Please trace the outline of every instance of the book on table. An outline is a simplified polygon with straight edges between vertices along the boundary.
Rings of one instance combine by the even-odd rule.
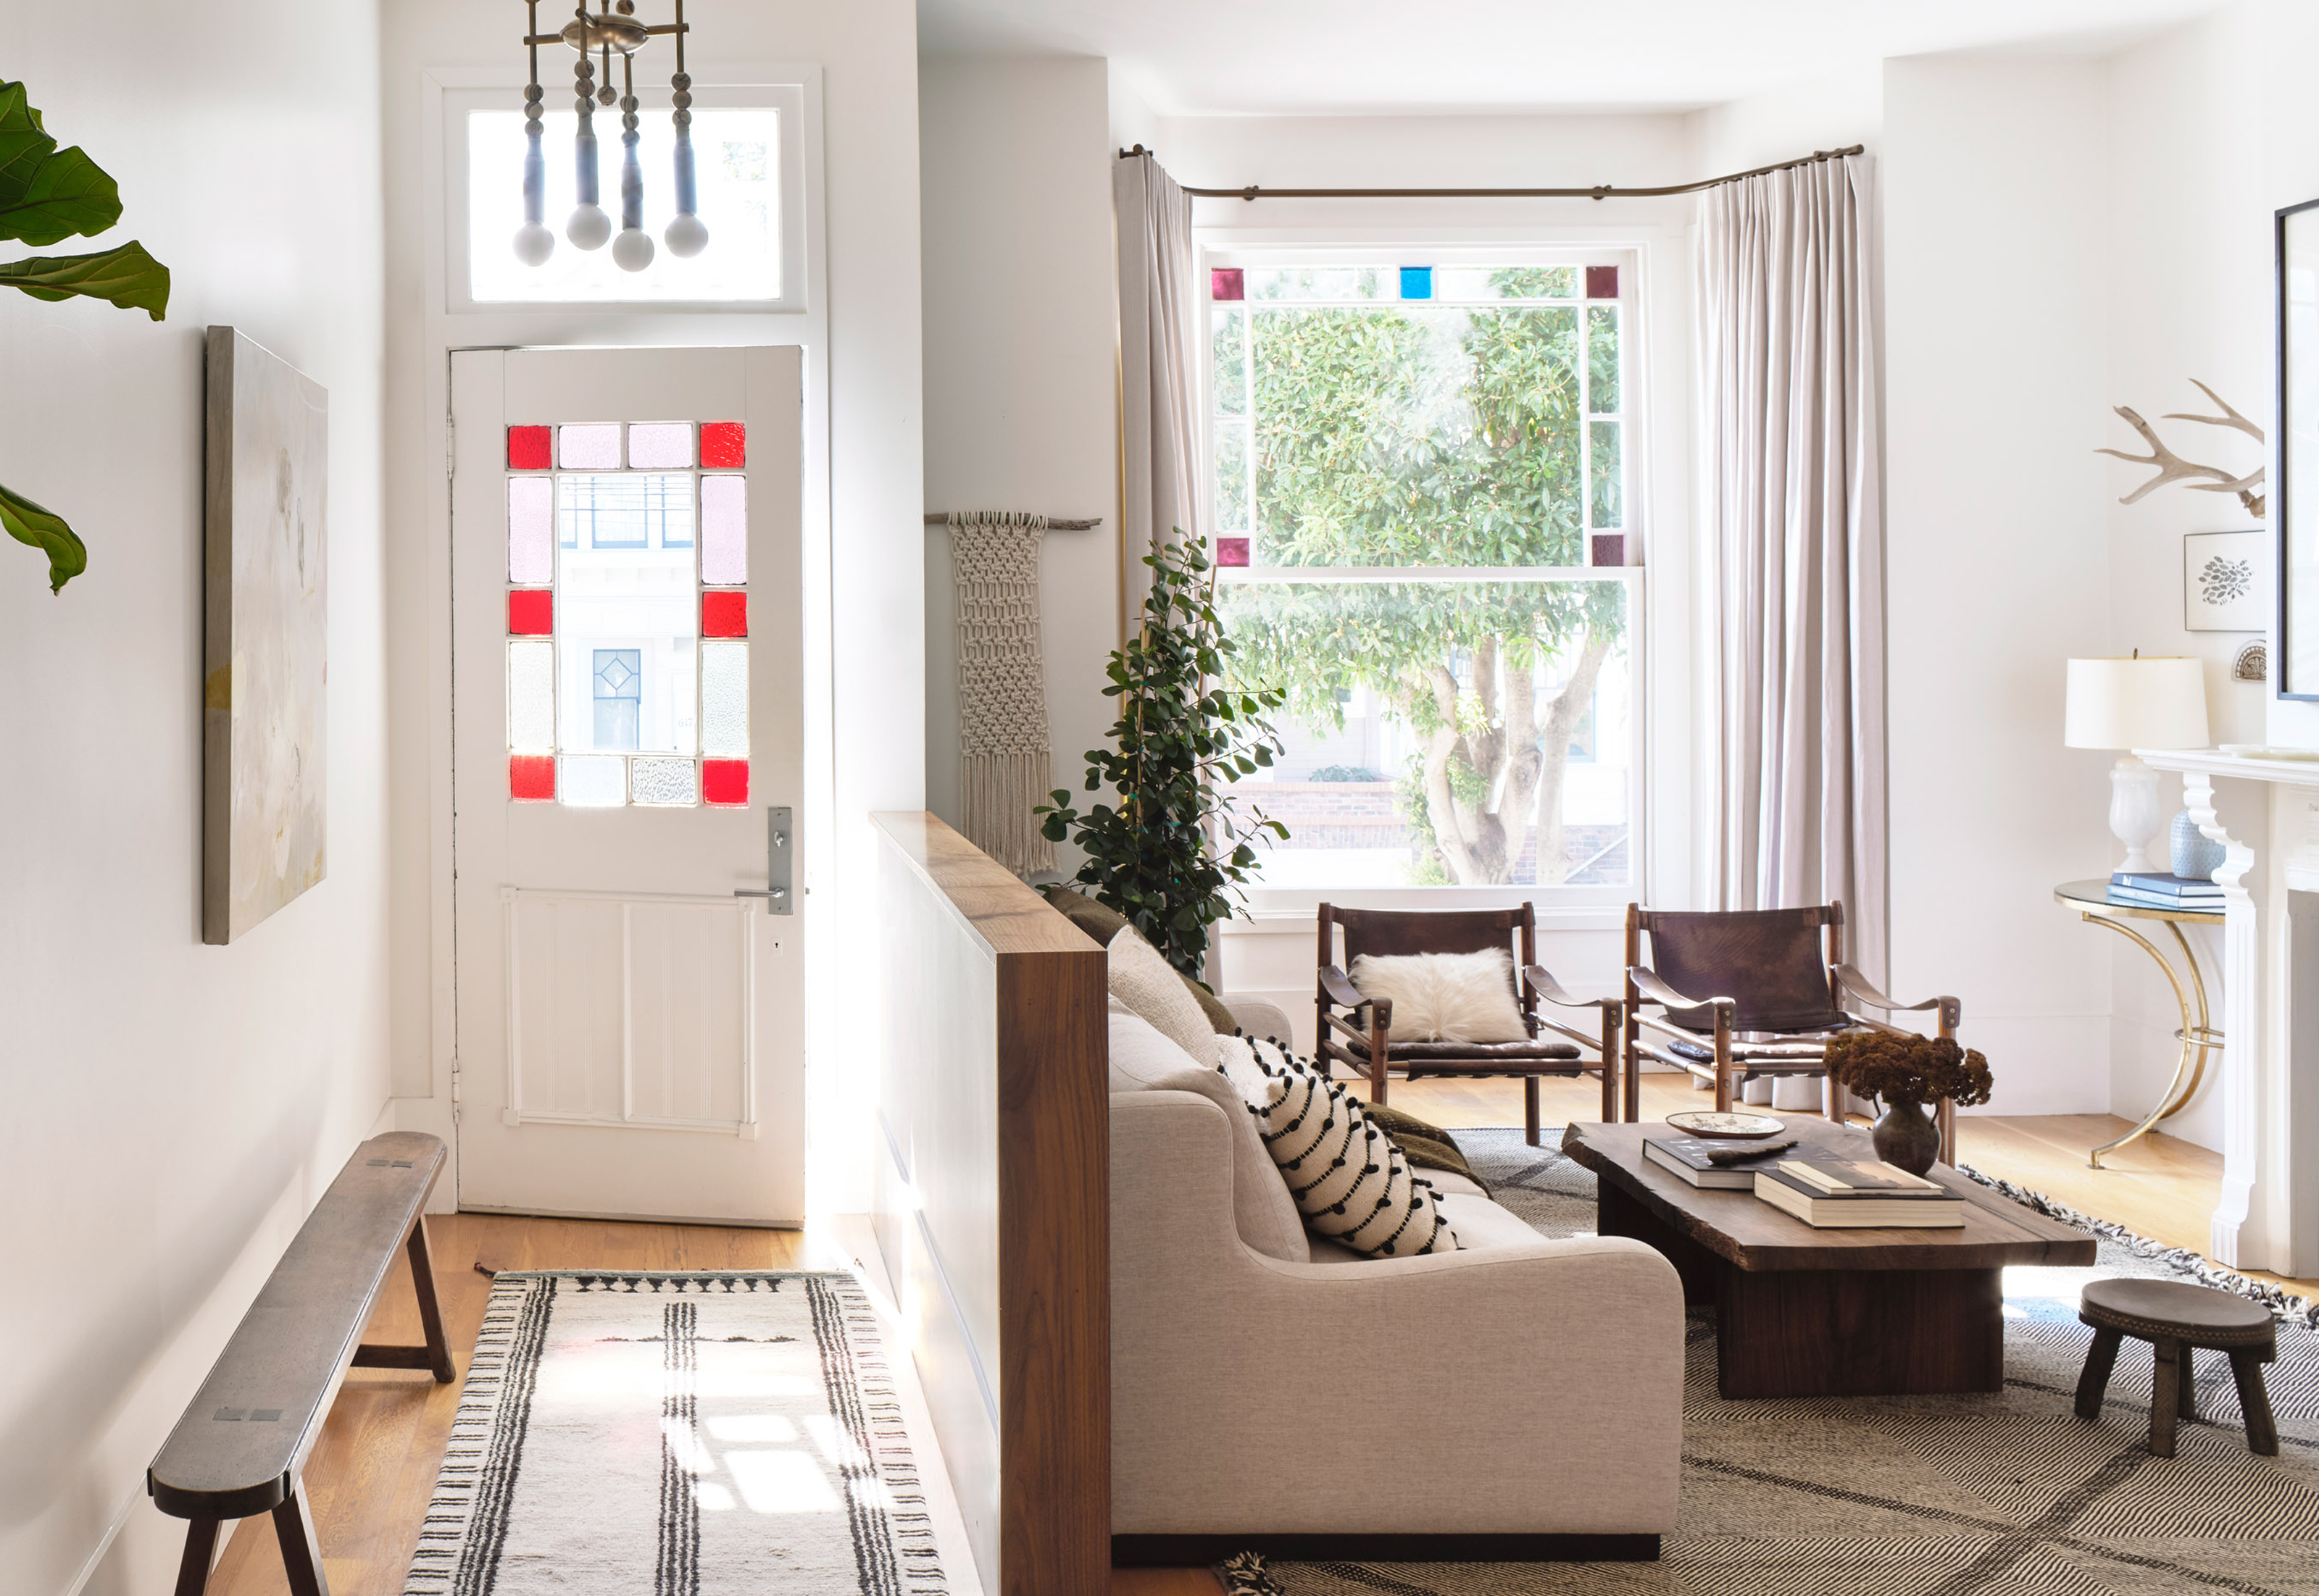
[[[1755,1167],[1744,1162],[1744,1150],[1736,1150],[1730,1141],[1654,1136],[1644,1138],[1644,1155],[1647,1160],[1661,1166],[1697,1188],[1752,1191]],[[1791,1141],[1782,1143],[1781,1151],[1793,1148]],[[1736,1150],[1742,1152],[1742,1160],[1735,1162],[1732,1156]]]
[[[2224,889],[2209,879],[2183,877],[2168,873],[2118,870],[2110,877],[2109,895],[2137,903],[2155,899],[2158,906],[2197,905],[2221,906]]]
[[[2121,906],[2184,912],[2221,913],[2226,906],[2220,892],[2206,897],[2170,895],[2111,885],[2104,895],[2108,902]]]
[[[1754,1193],[1760,1199],[1816,1228],[1961,1228],[1964,1222],[1964,1201],[1936,1183],[1872,1159],[1846,1159],[1825,1157],[1787,1159],[1755,1174]]]

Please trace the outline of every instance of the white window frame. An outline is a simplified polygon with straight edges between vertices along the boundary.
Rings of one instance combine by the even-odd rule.
[[[1198,308],[1196,358],[1204,519],[1212,559],[1218,529],[1212,526],[1215,499],[1212,270],[1284,266],[1619,266],[1620,293],[1615,302],[1620,311],[1622,527],[1631,561],[1649,546],[1648,441],[1651,393],[1642,354],[1643,261],[1635,247],[1582,243],[1430,243],[1407,238],[1356,242],[1290,239],[1259,242],[1196,234]],[[1362,887],[1334,891],[1257,885],[1247,890],[1247,910],[1258,920],[1310,917],[1321,901],[1372,908],[1497,907],[1536,902],[1542,925],[1566,916],[1598,922],[1611,907],[1645,900],[1649,812],[1647,622],[1643,564],[1616,567],[1233,567],[1216,570],[1218,585],[1334,582],[1611,582],[1626,589],[1629,717],[1629,881],[1625,884]],[[1582,479],[1592,491],[1592,429],[1582,414]],[[1359,302],[1380,308],[1439,302],[1394,298]],[[1251,553],[1256,546],[1253,481],[1250,490]],[[1590,540],[1597,529],[1583,523],[1580,536]]]
[[[809,302],[808,173],[819,170],[818,133],[819,110],[812,82],[695,85],[693,104],[699,109],[772,109],[779,116],[777,199],[781,291],[777,297],[745,300],[476,300],[472,295],[469,265],[469,113],[481,110],[521,112],[521,81],[512,91],[501,87],[445,86],[441,92],[441,124],[445,303],[452,315],[543,311],[606,311],[627,315],[802,312]],[[546,121],[552,131],[558,117],[570,121],[569,95],[556,98],[552,90]],[[510,185],[519,184],[520,172],[509,173]]]

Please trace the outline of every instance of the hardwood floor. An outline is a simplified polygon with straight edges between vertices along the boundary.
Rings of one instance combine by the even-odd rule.
[[[458,1385],[438,1386],[421,1373],[351,1371],[305,1473],[333,1596],[396,1596],[432,1488],[457,1398]],[[1960,1122],[1961,1156],[1978,1168],[2172,1245],[2201,1249],[2221,1177],[2220,1156],[2162,1134],[2143,1138],[2098,1171],[2087,1167],[2085,1150],[2128,1128],[2116,1116],[1966,1117]],[[443,1312],[463,1378],[490,1287],[474,1263],[505,1268],[581,1267],[799,1267],[824,1263],[799,1232],[464,1214],[429,1221]],[[1501,1080],[1395,1082],[1390,1101],[1448,1128],[1519,1125],[1522,1100],[1517,1081]],[[287,1596],[269,1522],[254,1519],[237,1527],[211,1585],[212,1596]],[[1216,1596],[1218,1586],[1203,1570],[1115,1570],[1111,1596]],[[415,1302],[406,1276],[392,1280],[368,1339],[411,1342],[419,1339]],[[1599,1087],[1584,1079],[1545,1082],[1543,1116],[1550,1125],[1599,1113]],[[1700,1095],[1672,1075],[1646,1077],[1642,1096],[1647,1118],[1700,1105]],[[2319,1282],[2296,1281],[2289,1288],[2319,1295]]]

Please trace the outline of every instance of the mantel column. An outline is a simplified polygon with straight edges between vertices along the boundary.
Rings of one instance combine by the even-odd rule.
[[[2196,770],[2184,771],[2184,804],[2203,834],[2225,848],[2226,858],[2213,878],[2224,891],[2225,917],[2223,937],[2221,1028],[2224,1032],[2222,1112],[2224,1168],[2219,1203],[2210,1220],[2209,1255],[2232,1267],[2269,1267],[2276,1242],[2268,1222],[2270,1204],[2256,1203],[2256,1188],[2264,1177],[2287,1178],[2285,1148],[2266,1147],[2264,1057],[2264,995],[2267,974],[2261,954],[2260,908],[2251,893],[2248,878],[2256,861],[2252,847],[2229,833],[2218,816],[2214,776]]]

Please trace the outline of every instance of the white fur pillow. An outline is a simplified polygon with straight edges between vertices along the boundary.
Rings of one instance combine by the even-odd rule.
[[[1216,1061],[1215,1032],[1175,969],[1131,924],[1116,932],[1105,952],[1109,994],[1205,1067]]]
[[[1526,1041],[1529,1036],[1513,996],[1511,954],[1502,948],[1466,954],[1362,955],[1355,959],[1349,975],[1364,998],[1391,1000],[1391,1036],[1396,1041],[1438,1041],[1475,1043]]]

